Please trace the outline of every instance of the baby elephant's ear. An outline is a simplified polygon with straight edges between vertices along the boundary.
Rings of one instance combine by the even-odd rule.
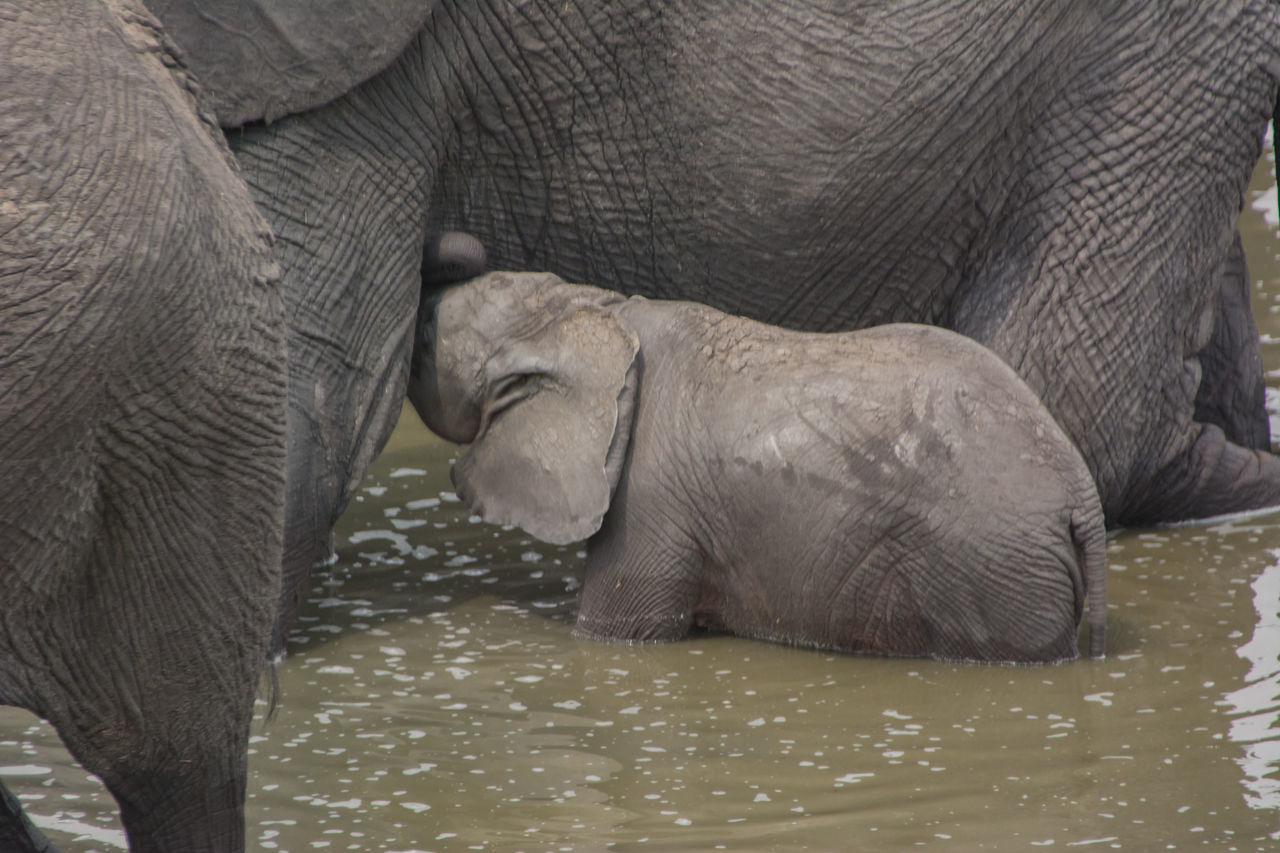
[[[505,343],[485,365],[486,388],[479,430],[469,450],[458,460],[453,474],[457,492],[477,515],[492,523],[517,525],[535,537],[556,545],[585,539],[599,529],[607,509],[629,432],[635,377],[629,375],[639,347],[636,335],[611,313],[595,305],[578,305],[526,337]]]

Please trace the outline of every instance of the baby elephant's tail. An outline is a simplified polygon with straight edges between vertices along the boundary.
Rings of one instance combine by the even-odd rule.
[[[1106,609],[1106,542],[1105,527],[1100,507],[1096,503],[1091,507],[1073,510],[1071,524],[1071,533],[1082,567],[1087,597],[1089,632],[1089,656],[1096,658],[1105,657]]]

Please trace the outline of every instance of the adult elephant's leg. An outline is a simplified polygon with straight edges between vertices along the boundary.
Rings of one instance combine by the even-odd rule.
[[[4,48],[0,53],[0,197],[0,702],[20,705],[49,720],[74,756],[112,791],[134,850],[241,850],[248,730],[278,597],[284,490],[284,311],[266,230],[218,132],[198,114],[191,83],[139,5],[73,0],[37,6],[0,0]]]
[[[278,585],[275,565],[263,565],[263,559],[279,559],[278,531],[261,531],[260,518],[280,517],[268,506],[282,497],[274,485],[248,490],[228,481],[260,463],[214,453],[202,442],[170,437],[141,409],[137,417],[112,422],[123,429],[105,453],[119,454],[120,464],[98,476],[93,462],[75,454],[30,470],[63,476],[59,484],[34,492],[5,476],[2,483],[32,505],[26,514],[5,503],[6,520],[33,531],[41,516],[57,518],[56,546],[36,549],[16,546],[25,576],[36,584],[5,600],[5,640],[0,643],[0,684],[13,687],[4,697],[48,719],[77,761],[101,779],[116,800],[133,850],[237,851],[243,849],[247,743],[255,695],[267,650]],[[182,496],[160,471],[171,472],[198,491]],[[246,444],[245,451],[278,456],[269,446]],[[63,500],[54,506],[41,500],[53,494]]]
[[[411,48],[408,57],[342,99],[318,109],[271,124],[228,132],[228,138],[259,206],[275,232],[289,319],[289,396],[284,583],[275,645],[278,652],[300,605],[313,566],[331,556],[331,530],[370,464],[387,440],[400,413],[406,389],[427,221],[426,196],[433,157],[427,135],[405,103],[430,103],[430,92],[419,96]]]
[[[1106,26],[1048,105],[1029,148],[1027,166],[994,229],[996,246],[974,278],[972,293],[1001,319],[993,333],[977,335],[1022,373],[1078,445],[1096,479],[1109,523],[1138,523],[1198,517],[1280,503],[1280,462],[1268,453],[1230,441],[1220,427],[1196,419],[1205,350],[1212,354],[1223,267],[1233,250],[1238,209],[1274,102],[1280,12],[1269,5],[1211,22],[1192,16],[1175,20],[1150,9],[1126,6]],[[1179,81],[1135,98],[1132,82]],[[1179,50],[1133,50],[1134,42],[1180,44]],[[1232,31],[1236,51],[1220,51],[1220,28]],[[1234,388],[1213,394],[1219,400],[1252,390]],[[1236,382],[1240,376],[1213,371],[1218,382]]]
[[[1238,235],[1223,265],[1214,317],[1214,327],[1208,344],[1199,356],[1202,373],[1195,405],[1195,421],[1220,427],[1226,440],[1245,448],[1266,450],[1270,448],[1269,420],[1265,406],[1265,385],[1262,372],[1258,330],[1251,310],[1249,280],[1242,243]]]
[[[265,240],[233,222],[262,227],[241,185],[237,203],[219,208],[209,199],[234,197],[236,185],[203,186],[179,206],[146,170],[130,174],[138,195],[120,197],[113,184],[52,198],[38,227],[89,235],[90,243],[74,248],[102,254],[54,289],[40,276],[0,277],[0,325],[22,332],[27,344],[0,356],[0,522],[0,701],[26,707],[51,722],[72,754],[112,791],[134,850],[234,850],[243,848],[247,737],[278,600],[284,489],[283,310],[270,280],[253,275],[269,269]],[[122,235],[124,246],[100,235],[120,216],[116,203],[130,209],[134,224],[155,223],[165,234]],[[53,254],[67,251],[59,242],[43,239],[24,244]],[[150,204],[195,215],[162,217]],[[59,334],[25,336],[53,322]],[[77,221],[80,212],[101,212],[102,218]]]

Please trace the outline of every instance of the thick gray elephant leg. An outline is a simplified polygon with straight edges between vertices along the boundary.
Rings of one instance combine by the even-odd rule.
[[[1260,152],[1260,132],[1274,105],[1274,80],[1267,68],[1275,47],[1242,17],[1239,51],[1220,51],[1212,25],[1192,17],[1174,23],[1153,8],[1125,7],[1128,29],[1102,31],[1078,59],[1078,71],[1046,106],[1027,142],[1026,178],[1017,185],[979,250],[966,292],[973,308],[954,315],[976,319],[958,330],[973,334],[1018,370],[1080,449],[1094,476],[1109,525],[1196,518],[1280,503],[1280,463],[1255,445],[1259,443],[1257,366],[1252,365],[1246,294],[1238,269],[1236,222],[1241,199]],[[1147,78],[1188,80],[1182,94],[1159,111],[1115,87],[1114,80]],[[1175,33],[1189,46],[1176,55],[1128,50],[1135,33]],[[1205,111],[1201,99],[1232,91],[1222,109]],[[1188,148],[1213,148],[1211,161],[1184,156]]]
[[[1062,349],[1047,345],[1034,354],[1009,355],[1006,338],[998,335],[987,342],[1022,373],[1077,445],[1095,478],[1109,525],[1135,525],[1207,517],[1280,504],[1280,459],[1265,450],[1232,441],[1219,423],[1207,423],[1196,418],[1205,413],[1199,358],[1159,351],[1164,344],[1179,341],[1180,331],[1137,327],[1124,335],[1102,339],[1075,331],[1087,327],[1088,320],[1068,317],[1065,326],[1043,334],[1041,339],[1071,342]],[[1256,432],[1246,429],[1249,419],[1221,415],[1236,431],[1256,440]],[[1209,374],[1227,390],[1240,375],[1215,370]],[[1235,397],[1225,390],[1215,397],[1220,401]],[[1146,309],[1132,307],[1134,318]]]
[[[118,337],[133,368],[126,375],[101,378],[105,391],[86,412],[77,409],[86,391],[50,381],[13,417],[0,416],[0,435],[28,437],[15,458],[0,458],[0,513],[6,533],[0,558],[0,699],[29,709],[51,722],[72,755],[113,793],[133,850],[235,851],[243,849],[247,738],[279,593],[280,530],[283,500],[283,379],[264,368],[284,355],[252,344],[250,326],[271,316],[266,302],[236,310],[210,308],[188,326],[160,293],[141,291],[182,335],[156,343],[125,322]],[[168,349],[167,342],[193,343],[206,333],[225,351],[208,361]],[[95,339],[104,363],[120,357],[109,340]],[[213,293],[233,280],[229,275],[213,284],[196,280],[194,290]],[[67,340],[78,341],[81,329],[71,328]]]
[[[69,750],[116,798],[132,850],[233,851],[243,850],[247,739],[279,590],[285,432],[284,313],[268,234],[218,132],[198,113],[193,84],[138,3],[60,2],[45,6],[0,2],[4,48],[0,52],[0,197],[0,585],[0,699],[28,709],[51,722]],[[6,795],[0,808],[12,830],[15,799]]]
[[[1217,424],[1194,423],[1190,428],[1187,449],[1145,484],[1144,499],[1120,520],[1126,524],[1146,524],[1179,519],[1200,518],[1280,505],[1280,458],[1268,451],[1244,447],[1229,440]]]
[[[16,853],[56,853],[56,848],[25,815],[17,799],[0,780],[0,850]]]
[[[63,549],[22,562],[33,578],[50,577],[48,565],[56,564],[78,582],[34,587],[25,601],[5,600],[4,632],[0,632],[0,685],[9,685],[3,697],[48,719],[74,758],[101,779],[116,800],[132,850],[236,851],[243,850],[248,734],[278,589],[276,566],[260,567],[262,558],[278,559],[278,532],[254,536],[256,521],[244,516],[264,511],[255,496],[217,482],[220,475],[186,469],[170,456],[159,461],[193,485],[192,496],[173,496],[162,479],[155,487],[119,472],[104,483],[112,492],[87,518],[103,517],[105,524],[67,524],[58,528]],[[22,497],[41,507],[52,494],[93,494],[93,482],[76,473],[93,468],[74,458],[58,472],[62,483]],[[142,422],[123,427],[143,446],[159,439]],[[214,519],[211,508],[239,502],[238,518]],[[195,445],[190,460],[202,469],[205,449]],[[29,525],[33,513],[4,516]],[[109,448],[127,458],[128,444]],[[0,501],[0,512],[12,513],[13,506]],[[127,468],[148,464],[134,458]],[[191,517],[209,519],[192,526]],[[14,481],[0,477],[8,490]]]
[[[1081,338],[1060,328],[1046,337],[1073,341],[1073,345],[1055,354],[1053,347],[1045,347],[1034,356],[1012,357],[1001,349],[1005,339],[994,337],[992,347],[1021,371],[1077,445],[1094,476],[1109,525],[1137,525],[1207,517],[1280,504],[1280,459],[1265,449],[1245,446],[1230,439],[1219,424],[1197,420],[1201,371],[1198,357],[1159,353],[1142,344],[1131,346],[1126,341],[1177,341],[1178,331],[1137,331],[1105,341],[1090,337]],[[1216,374],[1226,385],[1234,377]],[[1096,365],[1090,360],[1103,352]]]
[[[1194,418],[1197,422],[1219,426],[1227,440],[1244,448],[1266,450],[1270,448],[1269,420],[1265,406],[1265,388],[1259,348],[1259,335],[1250,304],[1250,287],[1242,242],[1238,235],[1219,275],[1221,284],[1214,316],[1214,327],[1208,345],[1200,352],[1201,379],[1195,402]]]
[[[403,79],[415,71],[405,59],[348,95],[324,107],[270,124],[227,133],[228,139],[260,209],[274,231],[288,315],[289,409],[284,581],[275,645],[277,653],[302,601],[313,567],[331,555],[331,529],[394,428],[405,396],[421,282],[429,184],[435,165],[426,135],[403,109],[403,93],[418,91],[419,82]]]
[[[0,436],[27,436],[15,458],[0,458],[0,515],[5,521],[0,552],[0,700],[30,709],[51,723],[73,756],[112,792],[133,850],[236,851],[243,849],[248,732],[278,599],[284,426],[283,377],[274,375],[284,354],[253,343],[251,327],[271,317],[270,303],[200,311],[198,324],[181,321],[160,293],[140,291],[181,334],[157,343],[128,322],[120,325],[121,354],[109,340],[95,339],[104,363],[127,354],[132,370],[100,379],[106,391],[84,412],[77,408],[87,391],[48,380],[15,418],[0,416]],[[204,334],[218,342],[216,359],[168,349],[168,342],[190,345]],[[193,282],[193,290],[214,293],[234,280],[229,276]],[[66,339],[77,341],[81,329],[71,328]]]

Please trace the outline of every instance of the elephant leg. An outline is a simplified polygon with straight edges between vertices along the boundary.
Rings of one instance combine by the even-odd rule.
[[[223,137],[199,112],[193,84],[139,4],[64,1],[46,6],[0,2],[5,47],[0,53],[0,131],[6,153],[0,160],[0,526],[0,698],[48,719],[73,755],[112,791],[133,850],[242,850],[248,731],[279,592],[285,461],[285,316],[269,234],[232,162]]]
[[[579,600],[579,610],[573,634],[584,639],[634,643],[675,641],[685,637],[693,626],[696,592],[688,581],[697,567],[662,548],[632,550],[616,559],[604,556],[601,550],[589,550],[586,572]]]
[[[1214,516],[1280,504],[1280,459],[1268,451],[1232,440],[1219,423],[1203,421],[1205,396],[1200,396],[1202,369],[1198,355],[1178,356],[1156,353],[1147,344],[1130,345],[1132,341],[1178,340],[1178,332],[1167,329],[1156,332],[1139,329],[1103,340],[1090,337],[1073,338],[1071,333],[1060,329],[1040,336],[1041,341],[1072,342],[1062,349],[1047,345],[1034,355],[1012,356],[1002,347],[1008,339],[997,336],[988,344],[1020,371],[1077,445],[1095,478],[1108,525],[1138,525]],[[1235,379],[1210,372],[1225,384]],[[1222,418],[1238,428],[1242,419]],[[1024,317],[1029,329],[1036,322]]]
[[[1120,519],[1121,523],[1139,525],[1179,519],[1202,518],[1280,505],[1280,458],[1268,451],[1245,447],[1228,439],[1219,425],[1194,422],[1187,428],[1185,445],[1187,449],[1156,474],[1146,485],[1143,504]]]
[[[170,570],[176,563],[154,563],[135,552],[127,574],[112,571],[118,564],[89,560],[83,569],[102,580],[81,590],[63,590],[59,608],[12,608],[6,612],[6,627],[21,633],[13,648],[0,648],[5,670],[0,679],[21,686],[9,699],[49,720],[76,761],[100,778],[116,800],[132,850],[238,851],[244,848],[243,810],[247,775],[247,746],[255,696],[266,650],[275,589],[254,591],[251,582],[235,588],[260,595],[258,602],[242,602],[231,588]],[[233,573],[244,567],[240,562],[221,560],[196,566],[191,554],[176,557],[201,572]],[[173,587],[188,589],[203,600],[188,605],[154,596]],[[23,832],[21,824],[0,806],[0,839]],[[98,530],[95,545],[113,549],[112,534]]]
[[[1105,32],[1080,59],[1079,71],[1047,105],[1027,144],[1026,179],[1016,186],[991,231],[967,288],[976,307],[1000,319],[995,327],[965,327],[1021,374],[1077,445],[1094,476],[1109,525],[1199,518],[1280,503],[1280,462],[1260,448],[1257,370],[1244,337],[1255,334],[1242,319],[1247,310],[1236,228],[1240,202],[1260,152],[1260,131],[1274,104],[1274,80],[1264,68],[1274,48],[1241,20],[1241,51],[1224,53],[1213,46],[1213,29],[1190,19],[1177,25],[1190,48],[1174,57],[1130,51],[1118,43],[1138,32],[1156,34],[1171,23],[1155,10],[1132,7],[1132,32]],[[1179,97],[1165,113],[1115,87],[1115,80],[1152,74],[1165,79],[1174,71],[1195,96]],[[1214,154],[1209,161],[1183,156],[1187,147],[1211,142]],[[1220,91],[1233,92],[1213,110],[1204,109],[1199,98],[1217,98]]]
[[[1216,425],[1221,428],[1226,440],[1247,449],[1267,450],[1270,446],[1269,421],[1265,406],[1265,385],[1262,372],[1258,330],[1251,310],[1249,280],[1242,243],[1238,235],[1223,266],[1213,329],[1208,345],[1200,352],[1201,377],[1195,403],[1194,417],[1197,422]]]
[[[1178,339],[1177,331],[1135,331],[1105,340],[1074,338],[1061,329],[1042,336],[1040,340],[1073,341],[1067,348],[1043,347],[1035,356],[1013,357],[1001,349],[1006,338],[995,337],[992,347],[1021,372],[1075,442],[1093,474],[1109,525],[1137,525],[1208,517],[1280,504],[1280,458],[1267,451],[1231,440],[1221,425],[1196,418],[1204,397],[1197,395],[1203,371],[1198,356],[1165,356],[1144,345],[1130,346],[1138,334],[1148,341]]]
[[[4,601],[0,635],[0,701],[29,709],[52,724],[72,755],[90,772],[100,777],[117,802],[133,850],[238,851],[244,844],[243,814],[249,730],[278,598],[283,451],[283,381],[275,376],[255,376],[240,358],[257,359],[257,353],[235,351],[251,339],[234,335],[235,323],[221,317],[210,330],[235,353],[209,364],[187,361],[160,381],[144,371],[129,378],[134,393],[113,407],[109,393],[83,423],[51,396],[38,397],[30,408],[61,427],[22,458],[0,460],[0,513],[4,530],[28,533],[4,539],[0,560],[0,600]],[[234,392],[221,383],[224,376],[237,377]],[[142,348],[136,337],[125,337],[136,353]]]
[[[9,851],[13,853],[56,853],[56,847],[31,822],[24,813],[17,799],[0,780],[0,850]]]
[[[75,759],[101,779],[119,805],[121,820],[133,851],[203,851],[233,853],[245,849],[244,807],[247,775],[246,755],[253,698],[238,690],[234,709],[221,697],[204,696],[210,703],[207,710],[184,720],[174,719],[190,710],[191,702],[166,712],[148,710],[141,719],[128,719],[115,715],[89,721],[79,716],[72,725],[56,714],[54,723]],[[223,720],[210,720],[216,714],[229,718],[236,731],[229,731]],[[152,683],[153,688],[166,689],[167,685]]]
[[[589,540],[587,563],[574,635],[582,638],[619,642],[668,642],[684,638],[694,624],[702,557],[695,545],[668,526],[661,526],[663,520],[650,513],[632,512],[628,508],[637,486],[624,472],[600,530]]]
[[[427,182],[434,169],[420,132],[404,125],[406,117],[395,112],[403,91],[413,91],[402,61],[340,100],[313,111],[227,134],[257,204],[275,233],[288,319],[289,396],[284,580],[273,650],[279,654],[304,596],[312,570],[332,557],[331,531],[368,468],[390,436],[401,411],[407,386],[428,221]]]
[[[9,541],[0,565],[19,584],[6,586],[0,646],[0,701],[29,709],[51,723],[72,755],[90,772],[100,777],[118,804],[133,850],[236,851],[243,848],[248,735],[278,594],[279,530],[260,521],[278,517],[282,491],[274,480],[249,486],[255,456],[280,459],[280,448],[247,445],[237,454],[216,453],[192,434],[169,434],[179,446],[158,450],[166,441],[146,410],[140,410],[113,435],[104,435],[103,459],[119,459],[120,467],[100,466],[76,453],[0,464],[0,515],[16,529],[36,531],[53,521],[57,533]],[[175,481],[190,487],[174,493]]]

